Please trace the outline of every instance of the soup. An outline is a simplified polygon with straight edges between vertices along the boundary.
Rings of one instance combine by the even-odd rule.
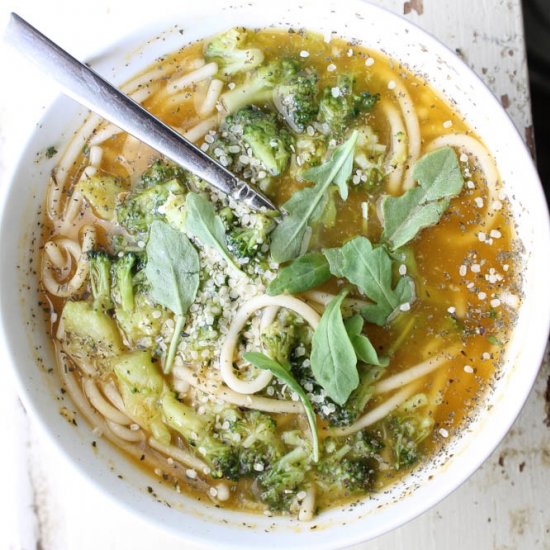
[[[282,213],[253,211],[176,166],[130,136],[92,114],[73,138],[50,177],[41,273],[44,298],[50,306],[50,328],[62,381],[82,415],[103,435],[164,483],[220,505],[269,514],[292,514],[305,521],[321,511],[384,489],[433,456],[475,414],[476,402],[497,370],[520,301],[513,224],[491,155],[459,115],[422,81],[383,55],[337,39],[328,42],[314,33],[289,31],[231,29],[221,35],[187,46],[163,59],[127,84],[125,91],[215,159],[272,198]]]

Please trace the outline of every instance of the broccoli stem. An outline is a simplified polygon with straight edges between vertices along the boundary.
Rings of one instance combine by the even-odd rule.
[[[130,253],[119,259],[115,265],[115,274],[116,272],[115,282],[119,297],[122,309],[126,312],[130,312],[134,310],[134,300],[133,277],[132,270],[136,260],[135,255]]]
[[[106,311],[112,307],[111,294],[111,274],[110,276],[111,261],[110,257],[103,251],[92,251],[88,253],[90,268],[90,282],[93,298],[93,307],[97,310],[101,309]]]
[[[180,315],[176,315],[175,320],[175,325],[169,348],[167,354],[166,359],[163,370],[164,374],[170,374],[175,357],[178,341],[184,326],[185,317]]]

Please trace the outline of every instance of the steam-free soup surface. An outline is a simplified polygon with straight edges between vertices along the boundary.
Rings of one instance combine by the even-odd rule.
[[[103,434],[161,482],[224,506],[259,512],[293,514],[306,521],[322,510],[379,491],[429,459],[465,425],[499,365],[519,301],[512,222],[491,156],[466,123],[425,83],[382,54],[306,32],[232,29],[223,35],[190,45],[165,57],[126,85],[126,91],[218,161],[267,194],[283,210],[282,218],[246,209],[111,125],[91,118],[65,151],[50,180],[41,274],[62,381],[81,413]]]

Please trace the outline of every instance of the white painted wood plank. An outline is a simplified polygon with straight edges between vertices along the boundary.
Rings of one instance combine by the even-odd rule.
[[[545,413],[543,396],[550,369],[547,362],[521,416],[496,452],[471,479],[442,503],[407,525],[372,542],[359,545],[355,549],[400,549],[423,550],[471,548],[475,549],[550,548],[550,514],[548,510],[550,478],[550,431],[542,422]],[[20,450],[10,460],[0,459],[1,486],[9,489],[0,493],[2,525],[0,532],[0,548],[27,549],[42,547],[47,550],[146,549],[161,547],[166,550],[181,548],[181,542],[142,522],[105,499],[79,478],[32,428],[26,432],[26,419],[19,409],[18,420],[6,434],[7,447]],[[438,37],[452,49],[460,52],[467,63],[475,69],[504,103],[522,135],[528,135],[531,127],[520,2],[515,0],[380,0],[375,2],[398,13],[409,12],[406,16]],[[31,17],[79,55],[92,46],[80,38],[87,34],[63,24],[58,13],[64,13],[67,20],[80,21],[85,10],[87,28],[102,28],[101,35],[108,40],[116,31],[111,22],[121,17],[132,18],[122,1],[98,0],[93,3],[58,1],[55,5],[37,0],[6,0],[0,4],[0,25],[11,8]],[[0,102],[0,176],[3,166],[17,149],[17,130],[23,133],[32,129],[32,121],[39,116],[39,107],[28,113],[26,119],[9,111],[9,102]],[[2,384],[0,388],[1,417],[5,418],[17,402],[10,385]],[[20,75],[23,85],[30,84],[28,75]],[[36,515],[28,503],[39,505]],[[29,475],[26,466],[29,461],[32,465]],[[0,59],[6,60],[4,52],[0,52]],[[18,470],[18,478],[9,474]]]
[[[417,11],[411,10],[406,17],[441,40],[445,45],[458,54],[484,81],[503,104],[520,132],[525,138],[531,126],[531,117],[523,25],[520,0],[418,0],[410,2],[398,0],[380,0],[372,2],[386,7],[399,14],[408,10],[404,7],[412,4],[422,8]]]

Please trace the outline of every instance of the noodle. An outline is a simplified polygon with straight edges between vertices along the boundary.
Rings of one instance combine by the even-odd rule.
[[[81,214],[84,204],[83,196],[79,192],[75,190],[65,204],[65,209],[61,220],[56,221],[55,226],[58,233],[60,234],[69,236],[69,235],[73,229],[75,233],[80,229],[76,227],[76,219]],[[81,178],[86,178],[87,176],[84,172]]]
[[[151,96],[154,91],[155,91],[153,86],[149,86],[137,90],[134,92],[129,94],[129,97],[133,99],[137,103],[143,103],[147,98]]]
[[[60,218],[61,212],[61,202],[63,190],[63,186],[59,184],[55,176],[53,173],[50,177],[48,184],[48,188],[46,200],[46,210],[50,221],[55,221]]]
[[[375,391],[377,394],[384,393],[397,389],[410,383],[428,374],[450,360],[454,352],[454,348],[452,351],[441,353],[417,365],[395,375],[380,381],[377,385]]]
[[[354,423],[349,426],[341,428],[330,428],[328,431],[329,435],[337,437],[351,435],[374,424],[388,415],[413,395],[417,388],[417,384],[411,384],[397,392],[377,407],[371,410],[361,417]]]
[[[142,87],[147,87],[166,76],[166,75],[174,70],[168,63],[157,67],[137,77],[132,79],[123,85],[120,89],[125,93],[130,93]]]
[[[169,93],[173,94],[187,87],[189,87],[215,75],[218,71],[218,64],[213,62],[196,69],[189,73],[170,83],[168,89]]]
[[[106,423],[110,430],[118,437],[126,441],[134,443],[139,442],[144,440],[145,438],[144,434],[142,430],[134,430],[127,428],[124,426],[111,420],[107,420]]]
[[[177,460],[184,465],[194,469],[203,473],[209,470],[207,465],[193,454],[173,445],[164,445],[152,437],[149,440],[149,444],[155,449],[166,455],[170,456]]]
[[[209,86],[212,80],[213,79],[209,78],[201,81],[193,86],[193,94],[188,91],[171,97],[170,104],[175,98],[182,97],[187,97],[191,96],[193,105],[196,113],[198,114],[200,118],[203,118],[201,114],[200,115],[200,110],[204,103],[208,92]]]
[[[89,161],[90,165],[96,167],[96,168],[100,166],[103,155],[103,150],[101,147],[97,146],[92,146],[91,148],[90,146]]]
[[[62,277],[67,274],[70,268],[70,264],[69,257],[61,252],[59,244],[63,243],[63,248],[71,254],[74,258],[78,258],[81,252],[78,244],[70,239],[60,239],[57,241],[48,241],[44,246],[44,252],[48,259],[52,264],[55,269],[59,271]]]
[[[117,126],[110,123],[105,125],[101,130],[97,131],[89,141],[90,146],[97,146],[101,144],[107,140],[122,132],[122,130]]]
[[[119,392],[114,383],[112,381],[103,384],[102,389],[104,394],[111,402],[118,409],[126,414],[124,403],[122,397]]]
[[[117,424],[128,425],[131,423],[131,419],[109,404],[100,393],[94,381],[89,378],[84,378],[82,382],[85,392],[92,405],[106,418]]]
[[[56,280],[53,272],[51,263],[48,258],[44,258],[42,264],[42,282],[47,291],[54,296],[63,297],[68,297],[74,294],[82,287],[86,280],[88,273],[88,269],[87,252],[93,249],[95,241],[95,229],[91,226],[86,226],[83,230],[82,243],[82,247],[79,252],[78,244],[66,239],[58,241],[57,245],[65,246],[67,251],[71,256],[76,264],[76,269],[72,278],[68,281],[61,283]]]
[[[381,107],[388,121],[390,127],[391,141],[391,147],[386,160],[386,172],[388,176],[387,185],[388,192],[392,194],[397,194],[402,181],[406,156],[407,145],[405,129],[398,111],[393,105],[387,102],[382,102]]]
[[[199,115],[204,118],[210,114],[215,108],[220,95],[224,85],[223,81],[216,79],[212,79],[209,85],[208,90],[204,99],[203,103],[197,111]]]
[[[188,130],[184,131],[183,136],[191,142],[195,142],[204,137],[204,135],[218,126],[218,117],[219,116],[215,115],[200,122],[196,125]]]
[[[301,501],[298,514],[298,519],[301,521],[310,521],[315,516],[316,496],[315,485],[311,484],[307,489],[305,498]]]
[[[222,386],[218,383],[205,381],[201,382],[196,374],[188,368],[175,366],[174,371],[174,375],[186,381],[195,388],[222,401],[242,407],[266,412],[277,413],[303,413],[303,407],[300,402],[275,399],[257,396],[240,394]]]
[[[421,146],[421,135],[415,105],[403,81],[398,75],[386,68],[378,69],[383,76],[387,87],[392,90],[395,98],[400,106],[401,116],[397,112],[391,113],[389,117],[387,110],[385,115],[393,120],[390,125],[394,134],[393,129],[401,125],[401,117],[405,123],[405,127],[401,130],[406,138],[408,146],[408,156],[403,157],[403,162],[407,161],[407,168],[404,179],[402,178],[397,182],[391,180],[391,173],[388,187],[391,194],[395,194],[399,191],[406,191],[414,186],[414,182],[412,178],[412,166],[420,156]]]
[[[394,93],[400,105],[407,132],[408,148],[408,166],[403,184],[403,190],[408,190],[414,186],[414,182],[412,178],[412,166],[420,156],[421,144],[420,129],[414,105],[410,96],[404,84],[398,79],[394,79],[395,84]]]
[[[87,143],[90,136],[102,119],[96,114],[90,114],[81,128],[77,131],[72,139],[69,143],[65,151],[53,173],[57,185],[60,189],[64,189],[64,185],[72,167],[76,162],[82,150]],[[61,207],[58,201],[57,204]],[[53,197],[51,202],[53,203]]]

